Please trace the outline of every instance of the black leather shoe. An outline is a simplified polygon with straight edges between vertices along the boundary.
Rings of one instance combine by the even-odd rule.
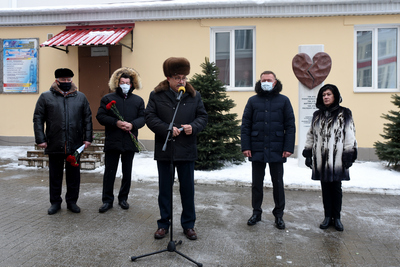
[[[337,231],[342,231],[344,230],[343,225],[340,220],[341,219],[334,219],[334,226]]]
[[[160,228],[155,232],[154,237],[156,239],[161,239],[165,237],[166,235],[167,233],[168,235],[168,229]]]
[[[285,224],[283,219],[281,218],[283,217],[276,217],[275,220],[275,225],[277,228],[283,230],[281,229],[285,229]]]
[[[103,213],[107,211],[113,207],[113,204],[111,203],[104,203],[99,209],[99,213]]]
[[[327,229],[331,224],[332,226],[332,219],[329,217],[325,217],[323,221],[320,225],[320,229]]]
[[[80,213],[80,209],[79,206],[78,206],[74,203],[69,203],[71,204],[67,204],[67,209],[74,213]]]
[[[127,210],[125,209],[129,209],[129,205],[126,200],[123,200],[119,202],[119,205],[122,207],[120,208]]]
[[[254,225],[259,221],[261,221],[261,214],[257,215],[255,214],[253,214],[248,221],[247,224],[251,226]]]
[[[58,212],[61,208],[61,204],[59,203],[55,204],[52,204],[50,208],[48,210],[48,215],[52,215]]]

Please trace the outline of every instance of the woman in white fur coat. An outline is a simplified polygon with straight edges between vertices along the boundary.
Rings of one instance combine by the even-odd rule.
[[[327,84],[320,89],[317,97],[316,106],[318,110],[314,112],[311,126],[308,132],[305,147],[302,154],[306,159],[306,165],[312,169],[312,179],[321,181],[322,196],[324,208],[325,218],[320,225],[320,229],[327,229],[330,225],[334,226],[336,230],[343,231],[343,226],[340,220],[340,215],[342,204],[342,192],[341,181],[346,180],[350,180],[349,173],[349,169],[357,157],[357,142],[355,136],[355,127],[351,111],[347,108],[340,106],[342,99],[338,89],[335,85]]]

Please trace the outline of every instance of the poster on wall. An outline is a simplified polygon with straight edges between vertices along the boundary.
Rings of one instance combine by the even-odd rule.
[[[33,39],[2,39],[2,46],[3,50],[2,54],[3,68],[3,75],[2,79],[3,85],[3,93],[38,93],[38,39],[31,38]]]

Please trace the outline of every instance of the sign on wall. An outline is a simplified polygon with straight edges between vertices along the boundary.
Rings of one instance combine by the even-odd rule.
[[[1,39],[2,53],[1,57],[2,59],[2,93],[38,93],[38,39],[32,38],[30,39]]]

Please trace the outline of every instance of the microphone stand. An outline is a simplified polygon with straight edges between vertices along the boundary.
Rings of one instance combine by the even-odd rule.
[[[176,241],[173,240],[173,195],[174,173],[174,147],[173,142],[174,144],[173,138],[174,137],[170,138],[173,131],[173,127],[176,115],[181,101],[181,96],[177,100],[178,102],[176,106],[174,114],[171,122],[169,126],[167,131],[167,135],[162,151],[166,152],[167,145],[169,141],[171,145],[170,168],[170,172],[171,186],[170,190],[171,199],[170,203],[171,213],[171,217],[170,221],[171,223],[170,240],[168,244],[166,249],[157,251],[150,253],[138,256],[132,256],[130,260],[134,261],[137,259],[157,254],[165,252],[174,252],[178,254],[197,265],[200,267],[204,266],[200,263],[195,261],[177,250],[176,251],[176,246],[182,244],[182,240]]]

